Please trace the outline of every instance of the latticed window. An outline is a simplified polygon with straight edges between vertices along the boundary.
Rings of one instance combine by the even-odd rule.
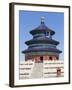
[[[40,59],[41,62],[43,62],[43,56],[41,56]]]
[[[56,57],[57,61],[59,58],[60,57]]]
[[[50,55],[49,60],[52,60],[52,56],[51,57]]]

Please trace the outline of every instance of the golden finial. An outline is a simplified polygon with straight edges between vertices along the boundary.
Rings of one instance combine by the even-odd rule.
[[[41,24],[44,24],[45,17],[41,17]]]

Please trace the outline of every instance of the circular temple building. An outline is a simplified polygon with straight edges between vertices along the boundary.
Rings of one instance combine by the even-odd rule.
[[[30,40],[25,42],[26,45],[28,45],[28,48],[25,50],[21,52],[24,54],[25,54],[25,60],[27,61],[28,60],[32,60],[36,62],[36,63],[39,62],[43,62],[43,60],[59,60],[59,55],[62,51],[59,50],[55,47],[60,43],[52,38],[52,37],[55,33],[55,32],[46,26],[44,21],[44,17],[41,17],[41,24],[36,28],[31,31],[30,30],[30,34],[34,35],[33,36],[33,39]]]

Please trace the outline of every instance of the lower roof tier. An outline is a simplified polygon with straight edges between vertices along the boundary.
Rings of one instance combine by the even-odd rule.
[[[38,44],[40,43],[43,44],[41,43],[50,44],[58,45],[60,43],[58,41],[51,39],[47,37],[43,37],[41,38],[33,39],[25,42],[25,44],[29,45],[31,44],[35,44],[39,43]]]
[[[55,48],[37,48],[39,49],[35,48],[30,49],[32,48],[29,48],[29,49],[22,51],[22,53],[35,52],[41,52],[39,51],[44,52],[50,52],[57,53],[61,53],[63,52]]]
[[[29,52],[25,53],[25,56],[52,56],[50,55],[55,56],[59,56],[59,53],[53,52],[40,51],[36,52]]]

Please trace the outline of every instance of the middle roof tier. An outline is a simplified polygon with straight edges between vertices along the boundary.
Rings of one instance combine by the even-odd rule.
[[[42,37],[38,38],[34,38],[31,40],[25,42],[25,44],[29,45],[34,44],[40,44],[38,43],[43,44],[49,44],[58,45],[60,43],[58,41],[51,39],[47,37]]]

